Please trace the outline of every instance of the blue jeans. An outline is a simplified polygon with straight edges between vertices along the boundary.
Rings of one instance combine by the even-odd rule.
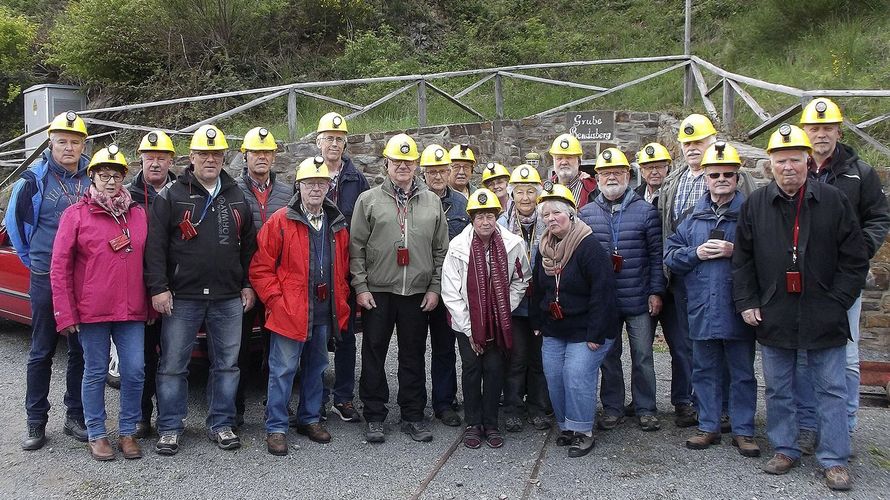
[[[669,293],[665,295],[662,316],[664,336],[668,346],[671,358],[671,402],[674,406],[694,404],[692,381],[692,342],[689,336],[689,329],[687,311],[687,300],[684,286],[680,283],[672,283],[669,289]]]
[[[452,330],[447,315],[447,309],[441,300],[437,306],[429,315],[430,346],[431,350],[430,373],[432,389],[431,400],[433,411],[438,414],[450,408],[456,397],[457,387],[456,356],[456,349],[457,335],[463,335]]]
[[[830,431],[820,433],[816,449],[816,458],[823,467],[846,466],[850,451],[850,433],[845,431],[847,419],[847,396],[844,372],[846,364],[845,345],[831,348],[807,350],[807,364],[815,391],[816,412],[819,428]],[[767,434],[776,452],[797,460],[802,454],[797,444],[798,428],[796,416],[797,408],[793,389],[797,376],[796,367],[799,350],[762,346],[763,369],[766,386],[767,422]]]
[[[654,331],[651,317],[647,312],[639,315],[623,317],[627,330],[632,360],[631,387],[632,399],[637,416],[656,415],[656,380],[654,367],[653,350]],[[623,347],[620,338],[616,340],[602,364],[602,379],[600,393],[604,414],[618,416],[624,415],[625,393],[625,386],[621,359]]]
[[[94,440],[106,437],[105,383],[109,364],[110,341],[114,341],[119,359],[120,391],[119,436],[132,436],[136,430],[136,425],[141,419],[141,402],[144,379],[144,323],[140,321],[123,321],[119,322],[81,323],[79,336],[83,347],[85,364],[82,393],[85,420],[89,439]]]
[[[610,338],[597,350],[591,350],[585,342],[570,343],[556,337],[543,337],[542,356],[544,371],[547,382],[555,420],[561,431],[592,432],[595,416],[599,368],[615,340]]]
[[[207,390],[209,412],[206,421],[207,427],[214,432],[223,427],[233,427],[235,423],[235,398],[240,375],[237,362],[240,348],[243,307],[239,296],[231,299],[211,300],[174,299],[172,315],[163,319],[161,338],[161,354],[157,377],[158,416],[157,425],[159,433],[181,433],[184,429],[184,421],[188,411],[188,367],[197,333],[202,324],[206,324],[208,352],[211,364]]]
[[[27,365],[26,410],[28,424],[43,424],[47,423],[50,406],[48,399],[52,368],[52,364],[59,338],[56,328],[52,299],[52,293],[49,274],[39,274],[31,271],[29,290],[32,314],[32,333]],[[83,419],[83,411],[81,392],[84,366],[83,351],[77,334],[67,335],[68,360],[66,374],[66,391],[64,397],[67,418]]]
[[[753,340],[693,340],[693,384],[698,406],[698,429],[707,432],[719,432],[723,401],[728,399],[728,414],[731,421],[733,434],[740,436],[754,436],[754,417],[756,409],[756,397],[757,384],[754,372],[755,344]],[[726,386],[730,387],[727,395]]]
[[[852,433],[856,426],[858,419],[860,377],[859,358],[860,321],[862,302],[861,294],[852,307],[847,311],[847,315],[852,339],[846,346],[846,359],[845,380],[847,388],[848,398],[847,404],[848,430]],[[797,367],[796,382],[794,387],[795,397],[798,407],[798,426],[803,430],[818,431],[816,415],[814,387],[807,370],[807,359],[805,351],[801,351],[798,358]]]
[[[328,356],[327,345],[329,330],[329,325],[317,325],[312,328],[311,337],[305,342],[296,341],[273,332],[270,338],[268,396],[266,411],[266,433],[286,433],[288,429],[288,403],[291,397],[295,374],[303,361],[298,413],[298,424],[318,423],[320,419],[319,411],[322,404],[323,374],[328,365]]]

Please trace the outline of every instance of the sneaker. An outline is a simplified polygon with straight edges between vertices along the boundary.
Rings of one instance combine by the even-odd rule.
[[[763,471],[769,474],[780,475],[787,473],[790,469],[796,465],[798,461],[780,453],[776,453],[773,458],[771,458],[763,468]]]
[[[797,441],[798,447],[803,455],[813,455],[815,452],[817,437],[816,431],[807,429],[800,429]]]
[[[711,444],[719,444],[721,441],[721,434],[718,432],[708,432],[700,430],[697,430],[695,434],[691,438],[687,439],[685,444],[688,449],[699,450],[707,449]]]
[[[383,422],[367,422],[366,431],[365,433],[366,437],[366,441],[370,443],[381,443],[385,441],[385,430]]]
[[[75,439],[82,442],[88,442],[88,436],[84,421],[82,418],[67,417],[65,421],[63,430],[65,434],[71,436]]]
[[[427,425],[424,421],[410,422],[412,421],[404,421],[402,425],[402,431],[409,435],[414,441],[423,442],[432,442],[433,436]]]
[[[361,418],[351,401],[348,401],[343,403],[335,403],[332,408],[333,413],[334,413],[340,417],[342,421],[353,423],[361,422]]]
[[[689,404],[675,406],[675,425],[682,428],[694,426],[698,424],[697,412],[694,406]]]
[[[575,433],[571,440],[567,453],[569,458],[577,458],[585,456],[594,448],[595,442],[594,437],[581,433]]]
[[[174,433],[161,433],[160,437],[155,446],[155,450],[158,454],[170,456],[175,455],[179,450],[179,435]]]
[[[761,451],[756,441],[750,436],[732,436],[732,445],[738,448],[740,455],[747,457],[758,457],[761,455]]]
[[[21,446],[22,450],[29,451],[37,450],[43,447],[47,441],[45,431],[45,423],[41,424],[28,424],[28,434],[27,438],[23,440]]]
[[[556,441],[556,445],[561,447],[563,446],[567,446],[572,443],[570,442],[574,436],[574,432],[566,430],[567,431],[561,431],[559,435],[557,436]]]
[[[233,450],[241,447],[241,442],[239,437],[234,433],[230,427],[220,427],[216,432],[212,431],[208,432],[208,437],[210,441],[215,442],[220,449],[227,450]]]
[[[504,421],[505,425],[505,429],[509,432],[518,432],[522,431],[523,427],[523,422],[521,418],[513,416],[509,417],[506,417]]]
[[[720,422],[720,432],[724,434],[732,432],[732,427],[731,422],[729,416],[724,414],[725,415],[721,415]]]
[[[268,454],[269,453],[276,456],[284,456],[288,454],[288,442],[285,433],[269,433],[266,438]]]
[[[436,413],[436,418],[440,419],[443,424],[452,427],[457,427],[462,425],[462,421],[459,415],[453,410],[449,407],[442,411]]]
[[[597,428],[604,430],[612,430],[624,421],[624,416],[619,416],[606,414],[597,420]]]
[[[656,415],[644,415],[639,417],[639,423],[640,427],[643,431],[648,432],[656,431],[660,429],[660,422]]]
[[[833,466],[824,470],[824,474],[826,479],[826,484],[831,490],[842,491],[850,490],[852,486],[852,480],[846,467],[840,466]]]
[[[537,416],[530,417],[529,421],[536,430],[546,430],[550,429],[552,425],[551,421],[547,418],[541,415],[535,415]]]

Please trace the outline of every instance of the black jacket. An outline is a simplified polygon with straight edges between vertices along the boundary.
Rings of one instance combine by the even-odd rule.
[[[337,186],[334,192],[329,192],[327,196],[335,203],[347,221],[347,226],[351,225],[351,220],[355,205],[359,195],[370,188],[368,181],[365,177],[354,165],[351,159],[344,155],[342,158],[342,164],[337,182]]]
[[[839,142],[832,156],[830,165],[818,174],[811,170],[810,177],[837,187],[845,194],[852,205],[863,233],[870,260],[877,253],[890,229],[890,208],[882,187],[881,180],[873,167],[861,160],[852,148]]]
[[[820,349],[845,345],[850,334],[846,312],[858,297],[864,284],[869,265],[865,245],[850,202],[835,187],[811,181],[807,182],[800,217],[799,252],[798,267],[802,280],[802,293],[788,293],[786,287],[786,272],[792,264],[792,236],[797,204],[796,199],[788,200],[774,182],[753,192],[741,207],[732,260],[733,276],[733,295],[737,313],[752,308],[761,308],[762,321],[756,329],[757,340],[763,345],[789,349]]]
[[[131,195],[132,199],[148,210],[150,208],[158,193],[153,187],[146,184],[142,170],[140,171],[126,187]],[[168,170],[167,179],[168,177],[167,186],[176,181],[176,175],[172,172]]]
[[[277,180],[275,172],[270,172],[270,185],[266,188],[268,192],[267,198],[265,206],[261,206],[252,189],[252,185],[247,172],[246,167],[241,176],[235,181],[245,195],[245,199],[252,213],[254,227],[258,230],[268,218],[278,210],[287,206],[294,194],[294,186],[290,186],[286,183]],[[265,213],[265,221],[263,216]]]
[[[145,251],[145,282],[151,296],[169,290],[176,296],[188,299],[224,299],[238,297],[242,288],[250,287],[247,270],[256,246],[256,231],[253,224],[252,215],[242,192],[230,175],[223,170],[220,174],[221,187],[199,225],[209,194],[194,176],[190,167],[177,181],[159,193],[150,210],[149,235]],[[179,225],[187,216],[197,230],[197,236],[185,240]]]
[[[639,196],[645,200],[646,194],[647,185],[643,183],[633,189]],[[657,207],[658,205],[658,200],[660,193],[659,191],[656,191],[655,195],[652,200],[651,204]]]

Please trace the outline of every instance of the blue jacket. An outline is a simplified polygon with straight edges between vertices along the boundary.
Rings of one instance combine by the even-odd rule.
[[[623,257],[621,272],[615,274],[617,289],[618,308],[622,316],[633,316],[648,312],[648,296],[653,295],[664,295],[666,286],[666,282],[662,266],[662,230],[657,208],[632,190],[628,189],[620,204],[614,205],[615,213],[600,192],[592,202],[584,206],[579,213],[579,217],[590,226],[595,237],[611,256],[616,248],[613,239],[617,236],[618,253]]]
[[[39,216],[44,194],[45,178],[49,170],[48,166],[50,151],[47,147],[40,160],[23,173],[13,187],[4,218],[4,222],[10,240],[23,264],[30,269],[30,244],[31,238],[39,222]],[[86,169],[90,159],[82,154],[78,166],[78,171]]]
[[[449,241],[461,233],[466,226],[470,224],[470,219],[466,209],[468,201],[463,195],[455,191],[449,187],[446,187],[446,192],[445,196],[440,198],[442,204],[442,208],[447,220],[448,225]]]
[[[545,230],[543,222],[536,219],[533,234],[527,236],[520,231],[517,235],[523,238],[525,245],[525,250],[529,258],[529,262],[533,267],[537,257],[540,240]],[[530,280],[529,285],[526,291],[526,295],[522,300],[517,308],[513,310],[512,315],[522,317],[528,317],[529,300],[532,294],[532,280]],[[516,216],[509,217],[507,212],[503,212],[496,222],[511,231],[513,231],[512,227],[516,221]]]
[[[370,188],[368,181],[362,173],[357,170],[350,157],[342,156],[342,164],[337,183],[336,192],[336,200],[330,192],[327,197],[336,202],[335,203],[347,221],[347,226],[351,225],[351,220],[355,205],[359,195]]]
[[[708,192],[697,202],[690,216],[684,218],[673,235],[668,238],[665,249],[665,263],[675,275],[682,277],[687,293],[687,312],[689,320],[689,335],[692,340],[753,340],[754,332],[741,318],[736,310],[733,298],[732,266],[730,258],[701,261],[696,254],[697,247],[707,241],[713,229],[723,229],[725,241],[735,241],[739,213],[745,197],[739,190],[726,211],[719,218],[714,210]]]

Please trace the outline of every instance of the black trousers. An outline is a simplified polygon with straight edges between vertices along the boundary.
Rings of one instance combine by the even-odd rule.
[[[405,296],[383,292],[371,292],[377,307],[362,312],[364,330],[362,345],[362,364],[359,388],[359,395],[364,405],[363,416],[367,422],[384,422],[388,413],[387,405],[390,393],[385,368],[386,357],[395,326],[398,345],[398,390],[397,401],[400,407],[402,421],[418,422],[424,418],[424,411],[427,401],[425,359],[426,343],[429,315],[420,309],[424,294]]]
[[[141,420],[144,422],[151,422],[152,416],[154,409],[153,398],[156,394],[156,380],[159,362],[160,342],[161,327],[162,319],[159,317],[154,324],[145,326],[144,333],[144,357],[145,369],[144,386],[142,394],[142,416]]]
[[[251,369],[250,364],[252,360],[251,343],[251,337],[256,320],[260,317],[260,325],[264,325],[265,309],[262,303],[257,299],[253,308],[243,314],[241,342],[238,359],[238,365],[241,370],[241,375],[236,393],[236,414],[241,415],[245,414],[245,393],[247,385],[256,378],[257,372]],[[268,367],[269,333],[265,328],[261,328],[264,343],[261,374],[264,381],[268,381]],[[264,383],[264,389],[268,385]]]
[[[543,370],[541,349],[543,337],[534,335],[530,327],[527,317],[512,316],[513,349],[510,353],[504,386],[504,407],[505,415],[512,417],[521,417],[524,398],[529,419],[536,416],[544,416],[550,408],[548,389]]]
[[[449,408],[456,397],[457,384],[456,371],[456,350],[455,345],[456,333],[452,330],[447,317],[447,309],[441,301],[429,315],[429,324],[431,352],[432,407],[437,414]]]
[[[490,344],[480,356],[472,348],[469,338],[463,334],[458,334],[457,340],[461,355],[462,363],[462,385],[464,397],[464,409],[466,426],[481,425],[487,428],[498,428],[498,408],[500,396],[502,391],[506,365],[505,353],[498,347]]]

